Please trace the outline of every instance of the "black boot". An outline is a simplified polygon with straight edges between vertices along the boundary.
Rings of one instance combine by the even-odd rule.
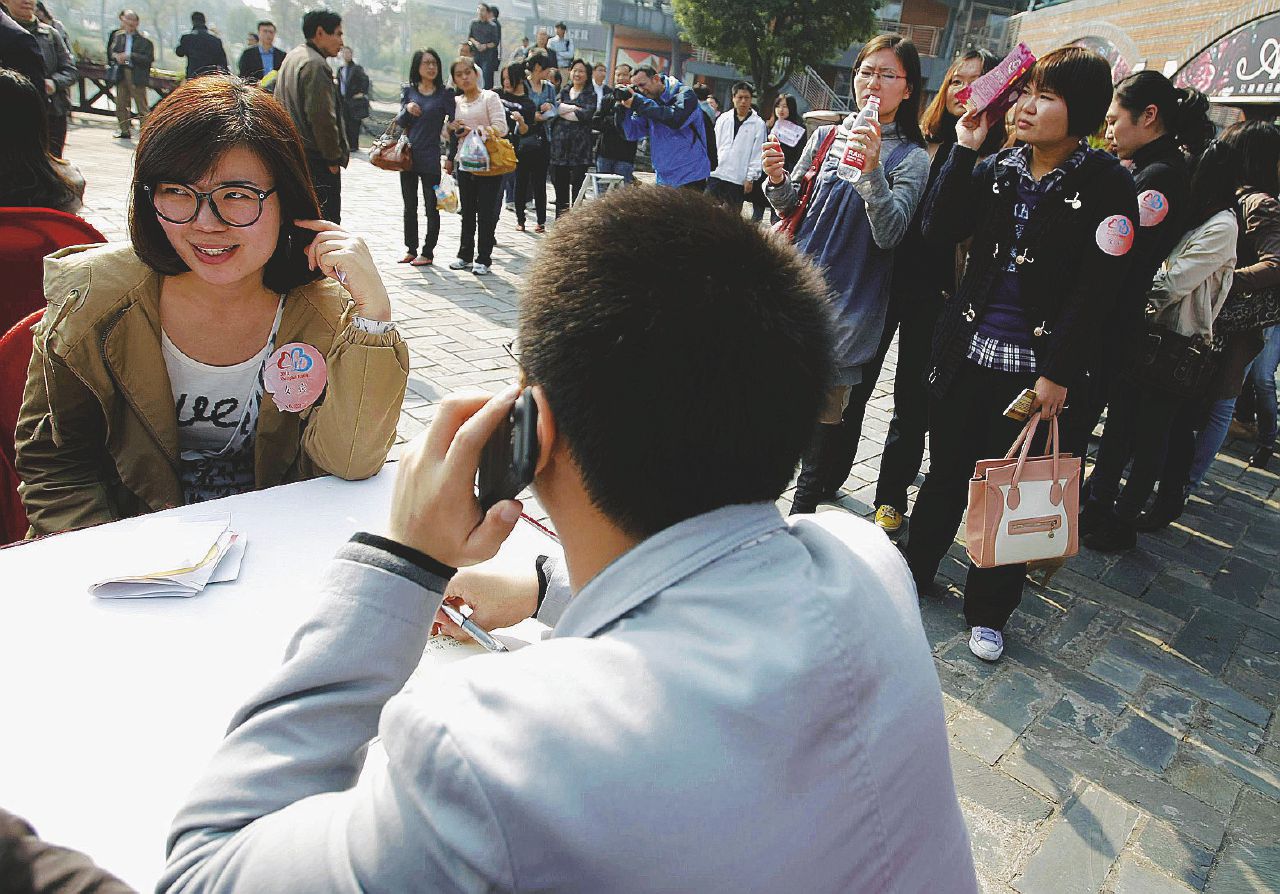
[[[1177,489],[1176,494],[1168,495],[1162,490],[1158,493],[1149,510],[1142,513],[1138,516],[1134,523],[1135,530],[1145,533],[1152,533],[1163,529],[1180,517],[1184,510],[1186,502],[1186,489]]]
[[[819,423],[815,425],[810,444],[803,456],[792,505],[789,511],[790,515],[814,513],[819,503],[832,499],[838,484],[834,487],[830,486],[828,468],[829,444],[834,426]]]
[[[1273,456],[1274,447],[1263,447],[1259,446],[1253,453],[1248,463],[1248,467],[1263,469],[1265,470]]]
[[[1085,547],[1102,552],[1115,552],[1134,548],[1137,541],[1135,519],[1124,518],[1111,509],[1106,509],[1103,513],[1095,530],[1084,538]]]

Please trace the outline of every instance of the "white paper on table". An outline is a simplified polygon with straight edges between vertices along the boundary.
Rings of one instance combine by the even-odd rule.
[[[437,669],[474,656],[487,654],[483,647],[471,640],[457,640],[444,634],[429,638],[420,663],[411,677],[412,682],[419,682]],[[530,618],[510,627],[490,631],[494,638],[501,642],[512,652],[541,641],[552,631],[550,627],[534,618]]]
[[[131,598],[197,594],[212,580],[235,580],[244,551],[245,540],[230,529],[232,516],[228,513],[188,519],[159,518],[149,519],[121,534],[113,552],[113,562],[106,577],[89,588],[90,594],[104,598]]]
[[[796,124],[787,119],[780,118],[775,122],[772,132],[785,146],[794,147],[805,137],[806,132],[804,127]]]

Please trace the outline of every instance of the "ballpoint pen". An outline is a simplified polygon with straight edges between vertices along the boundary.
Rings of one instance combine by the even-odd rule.
[[[495,639],[468,617],[464,616],[459,610],[450,605],[442,603],[441,608],[450,621],[464,630],[476,640],[482,647],[491,652],[504,652],[509,651],[505,645]]]

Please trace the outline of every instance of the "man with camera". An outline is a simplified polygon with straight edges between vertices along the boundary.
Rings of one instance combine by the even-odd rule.
[[[698,100],[693,90],[673,77],[659,74],[651,66],[636,68],[629,85],[619,85],[616,94],[619,118],[626,139],[637,141],[648,136],[650,140],[650,153],[658,184],[701,191],[705,189],[711,168],[708,154],[705,118],[701,113]]]
[[[234,718],[229,735],[174,823],[160,892],[495,891],[977,892],[970,847],[952,781],[940,691],[906,564],[876,527],[845,512],[785,519],[777,509],[819,411],[833,361],[822,279],[792,248],[698,193],[640,186],[607,194],[559,221],[555,239],[542,242],[523,295],[519,332],[521,383],[496,396],[451,396],[401,459],[386,537],[357,533],[327,570],[323,593],[272,678]],[[553,627],[541,643],[458,661],[408,688],[445,595],[465,597],[481,627],[505,626],[533,615]],[[564,556],[507,579],[460,569],[492,557],[519,519],[518,491],[528,480],[562,540]],[[472,487],[489,446],[519,475],[485,512]],[[665,239],[661,264],[635,233],[650,231],[661,220]],[[377,735],[388,756],[360,775],[366,746]],[[702,278],[706,254],[736,258],[721,276]],[[731,344],[708,364],[704,347]]]

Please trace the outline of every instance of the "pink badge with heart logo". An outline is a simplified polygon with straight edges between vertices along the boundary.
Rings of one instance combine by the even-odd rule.
[[[1112,215],[1103,220],[1099,225],[1095,234],[1095,241],[1099,248],[1107,254],[1114,256],[1123,256],[1131,249],[1134,239],[1134,230],[1131,220],[1124,215]]]
[[[324,357],[314,346],[296,342],[284,345],[271,355],[264,368],[263,374],[264,386],[280,410],[287,412],[299,412],[311,406],[322,394],[327,382],[327,365]]]
[[[1161,223],[1167,216],[1169,209],[1168,201],[1162,193],[1156,190],[1146,190],[1138,195],[1140,226],[1144,228],[1154,227]]]

